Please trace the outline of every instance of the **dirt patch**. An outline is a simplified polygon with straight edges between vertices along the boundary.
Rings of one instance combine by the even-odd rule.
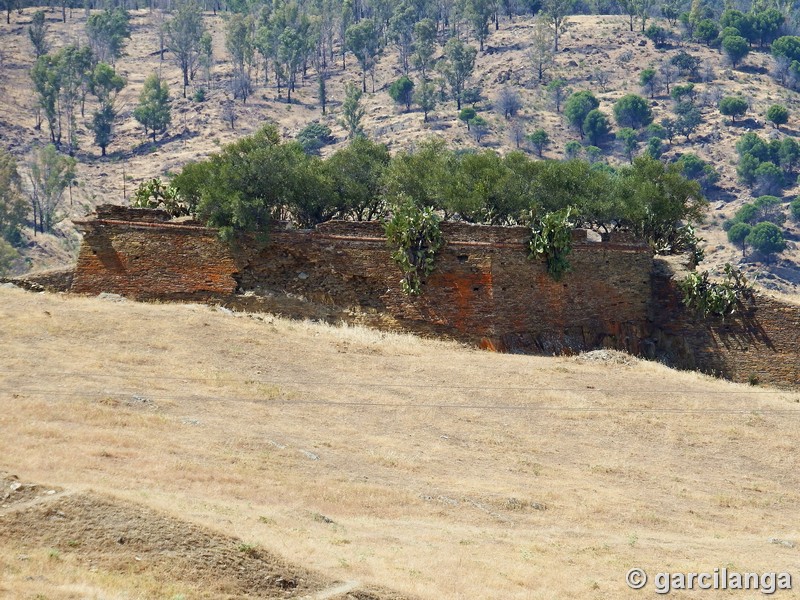
[[[53,495],[60,491],[60,488],[55,488],[20,482],[16,476],[6,473],[0,472],[0,510],[6,509],[15,505],[32,501],[40,497],[45,496]]]
[[[3,539],[16,541],[26,551],[44,547],[55,549],[64,557],[71,556],[96,568],[117,572],[134,574],[148,571],[151,575],[201,586],[207,592],[239,597],[278,598],[302,597],[326,586],[326,581],[304,569],[289,565],[276,556],[234,538],[218,534],[142,507],[105,499],[92,494],[53,498],[52,502],[26,507],[0,517],[0,535]],[[30,499],[41,486],[26,486],[26,497]]]

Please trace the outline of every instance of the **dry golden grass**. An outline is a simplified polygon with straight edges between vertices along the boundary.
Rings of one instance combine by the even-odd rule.
[[[203,157],[268,122],[275,122],[284,136],[291,138],[307,123],[317,118],[331,127],[340,142],[324,151],[329,152],[345,144],[345,133],[339,123],[344,83],[361,79],[354,57],[347,57],[348,70],[342,71],[340,59],[333,64],[329,86],[330,114],[321,116],[312,70],[309,79],[301,82],[290,106],[258,78],[255,93],[244,106],[237,102],[239,119],[234,132],[222,120],[220,110],[231,68],[224,42],[224,18],[207,14],[205,21],[214,38],[215,65],[212,72],[212,89],[206,102],[197,103],[181,98],[181,75],[172,60],[158,61],[157,16],[144,10],[132,12],[133,36],[116,68],[129,80],[120,96],[118,136],[104,160],[93,143],[89,120],[94,107],[90,98],[85,119],[79,119],[79,186],[64,213],[69,217],[82,216],[99,202],[123,202],[123,179],[127,197],[142,180],[178,171],[186,162]],[[720,226],[743,202],[751,199],[749,191],[736,182],[734,143],[752,126],[762,136],[796,135],[795,115],[800,115],[800,96],[776,84],[768,73],[772,60],[768,53],[754,50],[737,71],[727,67],[720,52],[692,42],[684,47],[713,69],[714,80],[696,85],[701,94],[716,89],[723,95],[741,94],[752,100],[751,120],[731,126],[714,105],[702,107],[704,123],[688,145],[681,136],[665,156],[670,159],[683,152],[695,152],[720,170],[725,198],[714,202],[701,235],[707,239],[707,263],[711,268],[739,260],[739,252],[728,243]],[[629,31],[625,16],[575,16],[570,18],[555,64],[547,77],[565,77],[573,90],[592,89],[601,101],[600,109],[611,115],[612,103],[627,92],[639,93],[639,71],[667,60],[680,49],[656,50],[650,42],[641,47],[642,34]],[[541,84],[535,80],[528,57],[532,25],[531,18],[516,18],[513,22],[503,19],[499,31],[490,30],[486,52],[478,56],[471,85],[481,85],[484,97],[476,108],[489,120],[491,132],[482,145],[505,152],[514,147],[508,136],[508,123],[491,106],[507,75],[524,100],[520,118],[528,131],[543,126],[553,141],[545,157],[561,158],[565,143],[578,136],[552,107]],[[426,125],[419,111],[402,112],[393,105],[386,89],[401,73],[396,50],[391,46],[379,61],[376,71],[376,92],[364,95],[366,133],[374,140],[387,143],[392,151],[408,148],[431,136],[440,136],[457,147],[479,148],[458,118],[454,101],[442,102]],[[33,108],[35,101],[29,77],[33,57],[26,29],[34,9],[27,9],[20,15],[13,13],[11,27],[0,23],[0,51],[3,76],[0,80],[0,128],[4,129],[4,142],[19,159],[25,159],[36,144],[48,141],[46,127],[36,132]],[[172,128],[156,148],[150,145],[131,115],[146,75],[157,70],[168,80],[174,99]],[[71,225],[65,222],[56,239],[41,235],[29,256],[37,269],[66,263],[77,248]],[[793,240],[782,265],[748,267],[752,275],[764,269],[783,278],[763,283],[794,294],[797,280],[797,246]],[[85,12],[74,9],[66,24],[59,22],[60,12],[49,13],[53,47],[83,39]],[[793,120],[779,133],[764,125],[766,109],[773,103],[787,104]],[[653,108],[656,121],[671,114],[671,100],[662,92]],[[594,80],[595,71],[606,71],[610,82],[604,91]],[[787,223],[790,239],[797,240],[800,232],[795,224]],[[799,192],[796,186],[785,191],[787,200]],[[611,162],[624,160],[617,151]]]
[[[200,305],[151,305],[0,290],[0,386],[4,410],[0,411],[0,467],[26,480],[103,494],[149,506],[241,539],[336,580],[383,586],[423,598],[638,598],[623,584],[627,569],[696,571],[725,566],[742,570],[792,570],[797,550],[769,542],[769,537],[798,541],[797,506],[800,497],[796,441],[800,414],[798,393],[737,385],[636,360],[537,357],[495,354],[408,336],[282,320],[262,315],[235,315]],[[21,562],[12,539],[0,541],[0,597],[30,597],[49,588],[34,577],[88,590],[45,597],[125,597],[126,586],[143,598],[167,597],[164,584],[107,572],[89,574],[77,550],[53,561],[43,547]]]

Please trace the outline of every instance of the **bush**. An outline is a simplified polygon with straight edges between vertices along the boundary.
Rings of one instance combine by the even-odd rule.
[[[197,103],[203,103],[206,99],[206,91],[204,87],[199,87],[195,89],[192,98],[192,100]]]
[[[326,145],[332,144],[335,140],[329,127],[318,122],[311,122],[300,131],[297,136],[297,140],[301,145],[306,153],[311,154],[318,154],[320,149]]]
[[[657,48],[664,46],[666,42],[667,38],[667,31],[662,27],[655,24],[652,24],[645,29],[644,35],[652,41]]]
[[[719,174],[713,166],[699,158],[696,154],[691,153],[687,153],[679,156],[678,163],[684,176],[698,182],[704,192],[710,191],[719,180]]]
[[[786,242],[780,228],[774,224],[769,222],[761,222],[754,226],[746,239],[746,243],[750,245],[755,250],[763,255],[769,261],[773,254],[783,251],[786,247]]]
[[[695,38],[705,43],[709,46],[716,40],[719,34],[719,27],[714,20],[706,18],[697,23],[694,33],[695,34]]]
[[[572,248],[571,233],[575,225],[573,221],[575,215],[571,206],[560,211],[547,213],[543,217],[534,219],[531,228],[531,236],[529,244],[531,258],[535,259],[544,258],[546,262],[548,272],[554,280],[559,281],[564,274],[570,270],[570,266],[567,257]]]
[[[467,124],[469,130],[471,121],[476,118],[477,114],[476,109],[467,107],[461,110],[458,117],[459,119]]]
[[[694,310],[701,318],[718,317],[723,319],[735,312],[736,308],[741,306],[746,302],[751,302],[753,298],[753,290],[743,273],[729,264],[725,264],[725,279],[720,284],[710,281],[708,272],[691,272],[686,278],[679,282],[678,286],[682,293],[684,302],[688,308]]]
[[[545,147],[549,144],[550,140],[549,136],[544,129],[538,129],[526,136],[526,138],[536,151],[538,156],[541,158]]]
[[[780,192],[784,184],[784,178],[782,170],[778,166],[771,162],[762,162],[755,170],[754,174],[755,178],[755,182],[753,188],[758,194],[775,194]]]
[[[640,96],[633,94],[627,94],[621,98],[614,104],[613,111],[617,124],[621,127],[626,127],[635,129],[639,129],[652,123],[653,119],[652,112],[646,100]]]
[[[635,130],[630,128],[623,128],[618,131],[616,136],[618,141],[621,143],[623,152],[628,159],[630,163],[632,163],[635,152],[638,146],[638,138]]]
[[[567,142],[564,149],[566,159],[569,160],[575,159],[579,157],[583,149],[581,143],[575,140],[570,140],[572,141]]]

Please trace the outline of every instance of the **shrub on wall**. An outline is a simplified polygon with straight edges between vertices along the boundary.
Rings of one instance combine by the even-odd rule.
[[[742,272],[727,263],[724,268],[725,278],[719,283],[710,281],[708,270],[701,273],[694,271],[677,284],[683,295],[683,300],[687,307],[695,311],[701,317],[705,319],[710,317],[725,318],[731,315],[746,302],[751,302],[754,298],[753,289]]]
[[[554,280],[558,281],[570,268],[567,258],[572,249],[571,233],[574,226],[575,211],[571,206],[559,211],[547,213],[542,217],[534,219],[531,226],[531,236],[529,244],[531,258],[538,259],[542,258],[546,261],[548,272]]]
[[[430,207],[420,207],[406,196],[395,208],[393,216],[385,224],[385,231],[387,242],[393,249],[391,256],[404,274],[401,284],[404,292],[410,295],[420,295],[422,280],[433,272],[436,254],[443,244],[439,225],[440,219]]]

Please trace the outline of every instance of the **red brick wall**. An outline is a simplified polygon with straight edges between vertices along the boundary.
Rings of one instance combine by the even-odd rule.
[[[753,310],[725,323],[697,321],[683,307],[671,273],[653,268],[653,258],[647,246],[622,236],[589,242],[585,231],[574,231],[571,270],[558,283],[550,278],[543,263],[527,258],[527,230],[446,223],[441,227],[446,244],[437,258],[436,270],[424,284],[421,297],[408,297],[400,289],[401,272],[393,263],[379,223],[330,222],[312,231],[273,229],[265,246],[246,238],[234,246],[221,242],[214,231],[189,223],[163,223],[163,215],[117,208],[100,210],[98,218],[81,224],[85,232],[72,290],[81,293],[112,292],[139,299],[213,299],[235,307],[269,311],[290,316],[366,324],[380,328],[446,336],[500,350],[542,353],[561,353],[608,346],[666,360],[675,366],[702,370],[745,382],[753,375],[762,382],[789,385],[800,384],[798,344],[800,337],[800,308],[760,296]]]

